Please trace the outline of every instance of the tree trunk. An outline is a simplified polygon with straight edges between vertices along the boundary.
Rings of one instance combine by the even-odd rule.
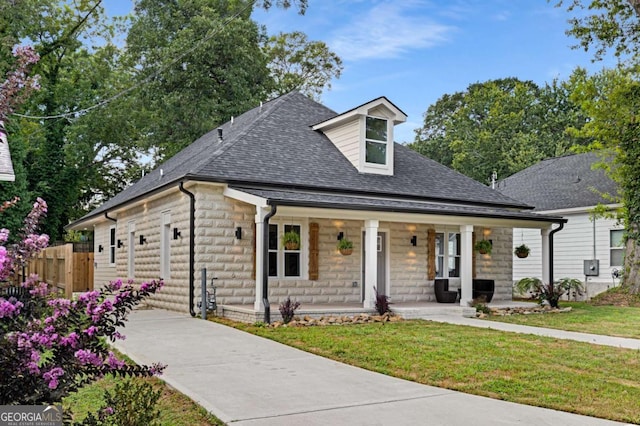
[[[640,294],[640,249],[638,246],[636,239],[629,237],[626,242],[624,266],[623,286],[629,289],[630,293],[635,294]],[[638,225],[634,225],[634,234],[637,235],[637,231]]]

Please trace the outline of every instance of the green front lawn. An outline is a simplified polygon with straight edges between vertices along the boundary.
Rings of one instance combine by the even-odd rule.
[[[640,353],[635,351],[548,338],[416,320],[396,323],[296,328],[269,328],[217,320],[249,332],[316,354],[378,372],[426,384],[494,398],[627,422],[640,422]]]
[[[498,316],[488,316],[487,320],[525,325],[604,335],[640,339],[640,307],[595,306],[584,302],[560,302],[560,307],[571,306],[573,310],[569,313]]]

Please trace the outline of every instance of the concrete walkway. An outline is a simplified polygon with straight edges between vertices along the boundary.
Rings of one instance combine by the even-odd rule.
[[[614,425],[619,423],[557,411],[475,396],[407,381],[349,366],[221,325],[162,310],[139,310],[131,315],[124,332],[128,339],[116,343],[117,348],[138,363],[149,364],[160,361],[168,366],[162,378],[170,385],[191,398],[229,425],[265,426],[310,425],[475,425],[479,426],[522,425],[563,425],[567,426]]]
[[[461,316],[445,315],[423,317],[427,320],[490,329],[549,337],[560,339],[571,340],[599,345],[616,347],[640,350],[640,340],[627,338],[607,336],[567,331],[537,327],[498,322],[473,318],[466,318]]]

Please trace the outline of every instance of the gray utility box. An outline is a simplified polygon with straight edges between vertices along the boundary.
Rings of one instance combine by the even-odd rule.
[[[599,260],[597,259],[593,259],[589,260],[584,260],[584,275],[587,276],[598,276],[599,274]]]

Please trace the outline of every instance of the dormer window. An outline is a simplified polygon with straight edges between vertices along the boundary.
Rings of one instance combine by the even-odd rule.
[[[407,116],[385,97],[380,97],[344,113],[312,126],[313,130],[322,131],[352,165],[361,173],[393,176],[394,172],[394,126],[406,121]]]
[[[387,120],[368,116],[366,116],[366,136],[365,159],[366,163],[385,165],[387,164],[387,149],[388,143]]]

